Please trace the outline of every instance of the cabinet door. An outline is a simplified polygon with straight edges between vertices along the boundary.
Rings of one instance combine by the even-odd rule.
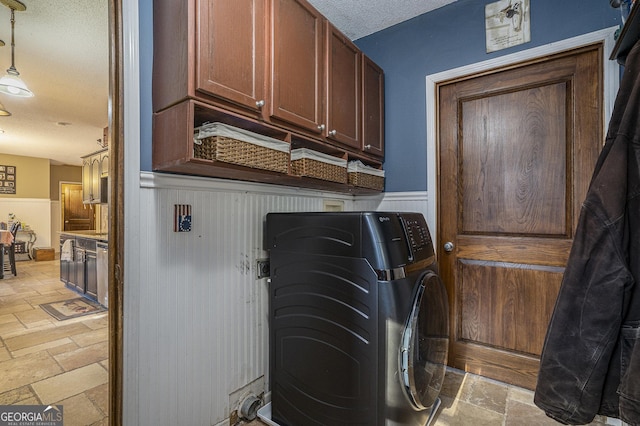
[[[108,152],[105,152],[100,154],[100,177],[107,177],[109,173],[109,157]]]
[[[323,123],[322,101],[323,87],[323,17],[304,0],[273,0],[272,5],[272,24],[271,51],[272,59],[270,116],[285,121],[316,133],[321,133],[324,128]]]
[[[266,46],[265,42],[266,28],[265,22],[266,16],[266,0],[199,0],[197,4],[199,15],[197,22],[197,55],[196,78],[198,90],[256,110],[264,104],[264,83]]]
[[[95,300],[97,300],[97,257],[96,252],[90,251],[86,251],[85,264],[85,283],[86,281],[85,290],[86,294],[90,296]]]
[[[351,41],[332,25],[327,22],[326,38],[327,42],[326,84],[327,90],[326,109],[327,137],[358,150],[362,149],[361,142],[361,55],[359,50]]]
[[[69,284],[74,286],[78,291],[84,294],[85,292],[85,267],[84,263],[85,259],[85,250],[81,248],[74,248],[74,260],[71,265],[70,278]]]
[[[362,79],[363,85],[363,133],[362,137],[363,149],[366,152],[380,157],[384,157],[384,74],[381,68],[376,65],[373,61],[364,55],[362,55],[363,61],[363,75]]]
[[[86,157],[88,158],[83,158],[82,173],[82,195],[83,203],[91,203],[93,198],[92,193],[93,188],[92,185],[92,170],[91,157]]]
[[[92,201],[99,202],[100,198],[100,181],[101,171],[100,164],[101,166],[100,159],[100,155],[96,154],[91,157],[91,175],[92,197]]]

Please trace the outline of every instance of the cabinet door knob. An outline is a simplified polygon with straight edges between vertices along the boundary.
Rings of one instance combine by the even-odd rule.
[[[320,131],[324,131],[325,127],[325,124],[320,124],[322,125],[317,126],[318,130]]]
[[[256,102],[256,106],[259,108],[261,108],[265,105],[265,101],[264,100],[260,100]]]
[[[447,242],[444,244],[444,248],[445,252],[449,253],[453,251],[455,247],[453,243],[454,242]]]
[[[365,145],[364,148],[366,150],[370,150],[372,147],[372,145],[368,144],[369,145]]]
[[[336,130],[332,130],[328,132],[328,135],[330,136],[334,136],[338,133],[337,132]]]

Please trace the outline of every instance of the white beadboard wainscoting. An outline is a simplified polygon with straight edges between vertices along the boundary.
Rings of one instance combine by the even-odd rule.
[[[17,219],[26,224],[36,233],[36,241],[34,246],[41,247],[50,247],[52,244],[52,211],[51,200],[47,198],[0,198],[0,211],[7,213],[4,217],[0,218],[0,221],[7,223],[8,217],[8,213],[13,213]]]
[[[238,402],[250,392],[260,395],[268,389],[268,284],[266,278],[257,279],[257,261],[268,257],[263,245],[263,226],[266,213],[280,211],[322,211],[325,200],[344,202],[344,210],[426,211],[426,193],[386,194],[360,197],[296,188],[143,172],[140,176],[140,227],[135,231],[139,236],[139,275],[128,279],[125,285],[125,399],[136,404],[127,404],[127,420],[135,419],[138,425],[227,425],[229,416],[238,408]],[[191,204],[192,228],[191,232],[173,232],[174,204]]]

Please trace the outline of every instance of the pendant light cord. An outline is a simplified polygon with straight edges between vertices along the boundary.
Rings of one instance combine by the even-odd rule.
[[[14,16],[15,11],[12,7],[11,10],[11,20],[10,18],[11,26],[11,65],[9,69],[7,69],[7,72],[11,74],[18,75],[19,75],[19,73],[15,67],[14,64],[14,52],[15,44],[14,37],[15,15]]]

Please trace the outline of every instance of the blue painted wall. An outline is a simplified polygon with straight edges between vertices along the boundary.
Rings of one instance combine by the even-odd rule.
[[[484,18],[484,6],[496,0],[460,0],[441,8],[356,41],[357,45],[385,71],[386,111],[385,131],[386,151],[384,167],[386,171],[386,191],[423,191],[427,190],[426,149],[426,119],[425,76],[447,70],[524,50],[621,24],[619,9],[612,9],[607,0],[530,0],[531,22],[531,42],[490,54],[486,54]]]
[[[619,10],[611,8],[607,0],[531,0],[531,43],[486,55],[485,40],[484,5],[493,1],[460,0],[446,6],[356,41],[359,47],[385,70],[386,106],[386,155],[384,167],[386,171],[386,191],[425,191],[427,187],[426,174],[426,137],[425,76],[431,74],[539,46],[621,24]],[[151,90],[153,39],[153,0],[139,0],[140,32],[141,170],[151,171],[152,167],[151,156],[152,124]]]
[[[152,81],[153,59],[153,0],[138,0],[139,12],[139,49],[140,85],[140,126],[141,138],[140,167],[142,171],[152,171]]]

